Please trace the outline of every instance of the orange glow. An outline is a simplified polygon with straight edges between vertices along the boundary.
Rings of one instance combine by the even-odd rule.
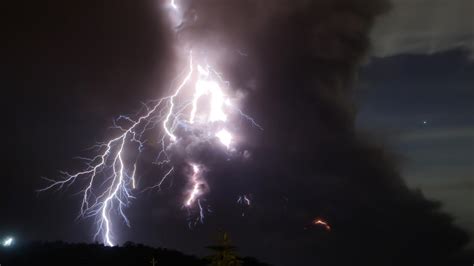
[[[331,226],[325,221],[321,219],[317,218],[318,219],[313,220],[313,225],[319,225],[324,226],[324,227],[327,231],[331,231]]]

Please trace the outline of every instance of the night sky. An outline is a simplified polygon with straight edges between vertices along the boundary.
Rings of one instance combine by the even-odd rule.
[[[445,209],[456,217],[457,224],[474,233],[474,207],[470,204],[474,199],[473,189],[474,161],[474,132],[472,112],[474,64],[468,59],[469,53],[464,50],[453,50],[429,55],[403,55],[374,60],[362,70],[359,94],[360,112],[358,118],[358,124],[361,130],[368,130],[377,138],[388,143],[402,157],[401,161],[403,177],[411,187],[420,188],[428,198],[442,201]]]
[[[308,260],[325,265],[360,263],[442,265],[469,244],[474,232],[474,106],[474,32],[471,15],[474,8],[472,1],[431,1],[395,1],[391,5],[383,0],[351,0],[291,1],[287,0],[237,1],[186,1],[189,19],[182,26],[178,39],[191,39],[224,57],[216,62],[233,87],[247,94],[240,107],[262,124],[263,132],[245,123],[239,132],[245,137],[239,149],[251,151],[249,159],[231,158],[213,147],[173,147],[172,152],[191,149],[189,158],[199,157],[210,168],[206,176],[210,189],[204,198],[212,210],[203,223],[189,229],[187,212],[181,206],[186,171],[177,172],[167,190],[140,194],[126,211],[132,224],[131,229],[118,222],[115,229],[119,244],[128,240],[202,255],[218,230],[228,231],[240,252],[277,265],[305,265]],[[57,178],[60,170],[75,171],[83,165],[75,156],[91,156],[90,146],[115,134],[110,127],[118,115],[135,113],[143,101],[166,95],[177,68],[174,44],[177,38],[170,29],[164,9],[156,1],[60,1],[8,2],[6,9],[2,63],[3,119],[2,185],[0,189],[0,237],[13,234],[19,241],[58,240],[92,243],[95,230],[93,219],[78,219],[81,184],[74,184],[67,189],[37,193],[46,183],[41,177]],[[157,151],[157,143],[148,143],[145,148],[138,172],[141,180],[156,180],[163,170],[149,163]],[[244,211],[235,201],[242,194],[250,195],[253,205]],[[316,216],[327,220],[333,228],[330,232],[310,223]],[[178,157],[175,167],[183,164]]]

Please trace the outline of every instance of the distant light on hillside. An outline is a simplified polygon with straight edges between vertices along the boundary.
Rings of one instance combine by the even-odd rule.
[[[8,237],[4,239],[2,243],[2,244],[4,247],[8,247],[12,245],[14,241],[14,238],[12,237]]]

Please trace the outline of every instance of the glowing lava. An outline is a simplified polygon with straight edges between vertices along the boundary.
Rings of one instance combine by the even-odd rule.
[[[312,224],[315,225],[323,226],[327,231],[331,231],[331,226],[325,221],[321,219],[317,218],[318,219],[313,220]]]

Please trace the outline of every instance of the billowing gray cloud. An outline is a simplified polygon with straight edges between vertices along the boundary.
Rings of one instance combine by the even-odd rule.
[[[373,52],[375,56],[383,57],[406,53],[415,54],[428,54],[458,48],[468,49],[471,53],[471,58],[474,51],[474,22],[472,15],[474,8],[474,1],[470,0],[393,0],[393,8],[390,13],[380,19],[375,28],[372,35],[373,43]]]

